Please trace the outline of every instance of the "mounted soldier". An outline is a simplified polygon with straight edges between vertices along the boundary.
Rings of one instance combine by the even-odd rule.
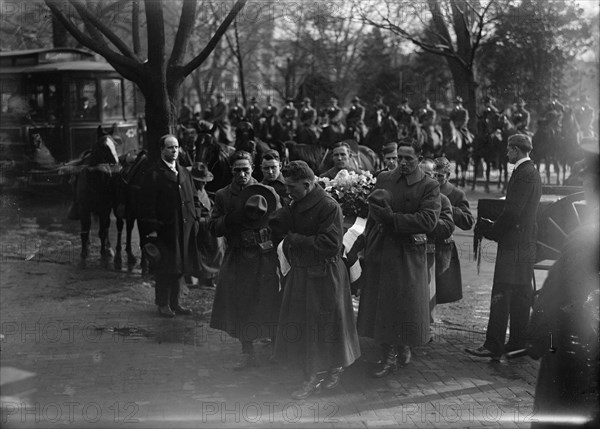
[[[527,134],[531,134],[528,128],[530,120],[530,112],[525,109],[526,101],[521,97],[519,97],[516,103],[517,107],[512,117],[512,121],[515,126],[520,133]]]
[[[229,110],[228,117],[230,122],[233,127],[237,127],[238,123],[245,117],[245,109],[239,102],[237,97],[235,97],[233,102]]]
[[[491,96],[485,96],[484,99],[484,109],[482,113],[482,120],[487,121],[491,115],[499,115],[500,113],[499,109],[495,106],[495,98]]]
[[[217,141],[230,145],[233,143],[228,115],[228,108],[226,104],[223,100],[225,96],[221,93],[217,93],[216,98],[217,102],[212,110],[212,115],[213,127],[212,131]]]
[[[355,96],[352,100],[352,105],[346,117],[346,125],[348,132],[352,132],[353,136],[356,132],[358,134],[358,138],[354,139],[360,142],[364,140],[367,132],[365,124],[364,125],[365,110],[364,106],[360,102],[359,97]]]
[[[294,106],[294,101],[291,97],[286,99],[286,104],[283,108],[280,114],[281,122],[285,124],[286,128],[296,129],[296,119],[298,115],[297,110]],[[287,124],[291,124],[288,128]]]
[[[317,118],[317,113],[315,109],[311,105],[311,98],[305,97],[302,102],[302,106],[300,112],[299,118],[300,120],[300,125],[304,127],[310,127],[314,126]]]
[[[258,135],[260,139],[266,142],[272,142],[276,125],[278,122],[277,112],[278,108],[271,104],[271,96],[267,96],[267,104],[262,113],[258,130]]]
[[[298,143],[315,145],[313,144],[317,144],[320,134],[316,125],[317,115],[317,111],[312,107],[310,98],[306,97],[303,100],[299,115],[300,123],[296,130],[296,139]]]
[[[463,100],[459,95],[454,101],[455,106],[451,112],[449,116],[456,128],[461,134],[463,138],[463,142],[468,145],[472,145],[473,137],[468,128],[469,116],[468,110],[462,106]]]
[[[246,112],[246,119],[254,126],[252,127],[258,128],[260,116],[261,116],[261,110],[257,103],[257,99],[254,95],[250,100],[250,104],[251,103]]]
[[[583,135],[590,137],[594,135],[592,127],[594,117],[595,113],[594,109],[589,105],[589,97],[586,95],[582,95],[579,101],[579,105],[575,108],[574,112],[576,120]]]

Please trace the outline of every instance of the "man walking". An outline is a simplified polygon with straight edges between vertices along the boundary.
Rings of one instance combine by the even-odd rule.
[[[321,388],[334,389],[339,383],[343,368],[349,366],[360,356],[359,343],[354,320],[348,273],[341,256],[343,247],[342,211],[338,203],[316,184],[315,175],[304,161],[292,161],[283,171],[289,195],[294,199],[292,203],[275,214],[271,224],[279,233],[285,235],[282,245],[283,251],[292,268],[287,275],[275,346],[275,358],[298,361],[304,368],[305,381],[300,389],[292,393],[293,399],[305,399],[315,393]]]
[[[259,184],[252,176],[253,161],[250,152],[238,151],[231,156],[233,179],[231,184],[217,191],[214,205],[209,222],[209,227],[216,236],[226,238],[227,246],[214,298],[210,327],[224,331],[241,342],[242,356],[233,369],[242,370],[257,366],[253,345],[254,341],[261,338],[272,338],[276,327],[280,304],[279,281],[277,274],[277,259],[268,224],[269,215],[276,209],[280,207],[279,198],[272,187]]]
[[[160,138],[161,157],[147,173],[142,187],[140,201],[143,216],[140,220],[143,230],[150,231],[146,239],[154,243],[160,254],[160,260],[154,260],[153,271],[155,275],[155,300],[160,316],[171,318],[176,314],[189,315],[192,311],[181,306],[179,302],[180,285],[184,274],[199,272],[197,243],[196,239],[200,214],[200,205],[189,170],[178,165],[179,143],[175,136],[168,134]]]
[[[464,349],[467,353],[479,357],[490,357],[497,361],[504,353],[524,348],[527,340],[527,328],[532,300],[532,278],[535,259],[537,227],[536,218],[542,189],[540,176],[529,156],[532,146],[530,137],[523,134],[517,134],[509,137],[507,153],[509,162],[516,164],[508,184],[504,208],[495,223],[485,219],[477,223],[476,228],[484,237],[499,242],[495,266],[489,318],[485,343],[477,349]],[[510,340],[505,344],[506,330],[510,317]]]
[[[369,198],[370,215],[364,233],[366,240],[364,277],[367,285],[361,293],[358,320],[359,334],[375,339],[382,347],[383,357],[372,376],[377,378],[385,376],[395,371],[398,365],[397,352],[401,354],[400,364],[408,364],[411,357],[410,347],[424,344],[429,341],[430,316],[427,257],[426,253],[427,235],[437,226],[441,208],[438,183],[423,173],[418,164],[422,148],[418,141],[413,140],[409,142],[401,142],[398,148],[398,167],[390,172],[381,172],[377,178],[375,190]],[[383,190],[389,198],[379,198]]]

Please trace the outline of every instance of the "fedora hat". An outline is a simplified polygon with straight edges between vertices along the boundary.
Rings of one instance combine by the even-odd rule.
[[[241,191],[239,195],[242,202],[244,217],[242,223],[243,226],[249,229],[254,229],[267,226],[269,215],[276,209],[277,201],[277,196],[270,188],[260,184],[248,186]]]
[[[160,262],[161,258],[161,253],[159,247],[153,242],[148,242],[143,246],[143,250],[144,252],[151,262],[156,263]]]
[[[187,167],[190,172],[193,179],[198,181],[209,182],[213,180],[214,176],[208,169],[205,163],[199,162],[195,162],[192,167]]]
[[[385,206],[385,203],[391,204],[392,198],[390,192],[384,189],[376,189],[367,197],[367,201],[369,204],[373,204],[381,207]]]

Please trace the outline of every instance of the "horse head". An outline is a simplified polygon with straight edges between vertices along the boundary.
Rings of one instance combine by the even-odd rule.
[[[97,131],[97,140],[93,145],[91,150],[90,165],[107,164],[119,164],[119,159],[117,151],[117,147],[120,143],[119,138],[113,136],[116,127],[114,124],[112,130],[106,133],[101,126],[98,126]]]

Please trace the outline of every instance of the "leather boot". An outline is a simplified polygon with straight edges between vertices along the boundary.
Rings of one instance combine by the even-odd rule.
[[[378,362],[378,368],[371,374],[375,378],[381,378],[386,376],[396,371],[397,367],[397,358],[396,351],[394,346],[386,345],[384,348],[384,354],[382,360]]]
[[[301,388],[293,392],[291,395],[292,398],[298,400],[302,400],[306,399],[312,395],[318,393],[320,390],[324,379],[325,373],[323,372],[319,372],[311,375],[309,380],[304,382]]]
[[[342,367],[336,367],[338,368],[333,368],[329,370],[328,375],[328,379],[324,382],[323,387],[326,389],[331,390],[336,388],[339,384],[341,380],[341,376],[343,372],[344,368]]]

